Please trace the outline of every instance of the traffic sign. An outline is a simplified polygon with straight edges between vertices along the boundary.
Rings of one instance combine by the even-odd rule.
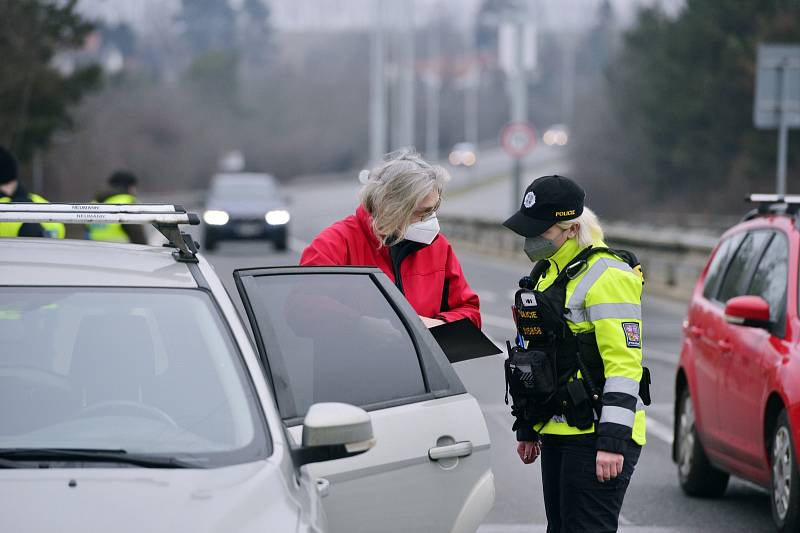
[[[800,45],[762,44],[758,48],[756,86],[754,104],[754,122],[756,127],[760,129],[777,129],[780,125],[782,112],[785,116],[788,128],[800,128]]]
[[[532,151],[536,143],[536,133],[532,126],[523,122],[513,122],[506,125],[501,132],[501,143],[505,151],[514,158],[520,159]]]

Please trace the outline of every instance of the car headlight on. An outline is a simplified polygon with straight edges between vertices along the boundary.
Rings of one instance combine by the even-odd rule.
[[[268,212],[265,216],[266,222],[270,225],[283,225],[288,223],[290,219],[290,215],[288,211],[284,210],[273,210]]]
[[[225,225],[229,220],[229,216],[227,212],[220,210],[206,210],[203,215],[204,222],[210,225]]]

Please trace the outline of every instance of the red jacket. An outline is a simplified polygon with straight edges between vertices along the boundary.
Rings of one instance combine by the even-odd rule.
[[[408,301],[419,315],[450,322],[468,318],[479,328],[481,324],[478,296],[469,286],[450,243],[440,234],[432,243],[412,253],[400,263],[400,273],[403,291]],[[381,246],[371,227],[371,218],[363,206],[359,206],[355,214],[333,224],[321,232],[303,252],[300,262],[303,266],[330,265],[377,266],[395,283],[395,275],[388,246]],[[445,301],[445,287],[447,287],[445,310],[443,306]]]

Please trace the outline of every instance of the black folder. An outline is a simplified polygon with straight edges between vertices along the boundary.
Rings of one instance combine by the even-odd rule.
[[[468,360],[503,353],[491,340],[489,340],[469,319],[465,318],[460,320],[443,324],[429,329],[451,363],[455,363]]]

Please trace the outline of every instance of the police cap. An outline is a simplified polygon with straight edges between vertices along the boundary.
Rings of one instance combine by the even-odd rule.
[[[539,177],[526,189],[520,209],[503,223],[504,226],[525,237],[536,237],[558,222],[577,218],[582,214],[584,206],[585,191],[576,183],[568,178],[556,175]]]

